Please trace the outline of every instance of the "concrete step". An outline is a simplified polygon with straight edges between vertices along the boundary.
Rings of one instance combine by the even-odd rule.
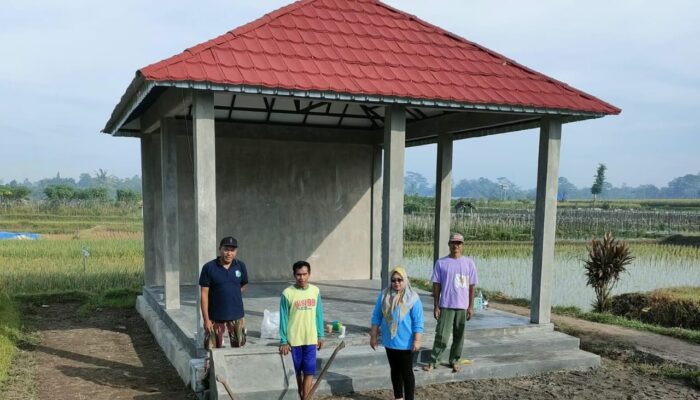
[[[511,334],[498,337],[481,337],[466,339],[463,348],[463,358],[470,359],[474,357],[495,354],[531,353],[541,351],[551,351],[579,349],[579,342],[578,338],[566,335],[559,332],[529,332],[524,334]],[[386,356],[383,346],[374,351],[366,344],[348,346],[340,352],[333,364],[333,368],[344,368],[354,366],[386,365]],[[418,362],[428,362],[431,350],[432,340],[423,342],[426,346],[414,355],[414,360]],[[317,366],[320,371],[333,351],[330,346],[318,352]]]
[[[493,335],[470,335],[464,344],[463,359],[471,360],[472,364],[464,365],[460,373],[452,373],[448,366],[439,366],[429,373],[422,371],[421,367],[429,358],[430,348],[426,346],[415,357],[415,371],[417,385],[472,379],[499,378],[541,373],[556,370],[578,370],[600,366],[600,357],[579,350],[579,340],[559,332],[539,329]],[[271,345],[270,349],[256,354],[238,351],[213,351],[213,361],[215,373],[223,375],[233,387],[237,399],[279,399],[296,398],[296,386],[291,357],[281,357]],[[327,373],[319,388],[319,393],[342,393],[391,387],[388,363],[383,347],[374,352],[365,342],[357,344],[346,344],[346,348],[340,351]],[[330,342],[327,347],[319,351],[317,369],[319,373],[333,352],[334,346]],[[222,386],[212,382],[217,388],[219,399],[227,398]],[[423,341],[428,346],[432,346],[432,338]]]
[[[464,365],[461,372],[453,373],[449,367],[442,365],[430,372],[426,372],[421,369],[421,365],[415,365],[414,370],[417,387],[441,382],[460,381],[471,379],[506,378],[560,370],[582,370],[596,367],[600,365],[600,358],[596,355],[578,350],[555,351],[539,352],[535,354],[512,354],[479,356],[471,358],[472,364]],[[388,366],[385,361],[385,364],[351,368],[331,368],[318,388],[318,393],[325,394],[337,394],[385,388],[390,388],[391,384]]]

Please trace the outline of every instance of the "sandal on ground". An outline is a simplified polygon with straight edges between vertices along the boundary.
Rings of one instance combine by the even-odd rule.
[[[433,370],[436,367],[432,364],[428,363],[422,367],[423,371],[429,372]]]

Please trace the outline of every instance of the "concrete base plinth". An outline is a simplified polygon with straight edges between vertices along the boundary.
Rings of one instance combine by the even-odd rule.
[[[418,385],[459,380],[519,376],[557,370],[583,369],[600,366],[600,357],[580,350],[578,339],[553,330],[553,324],[531,324],[528,318],[496,310],[477,311],[467,326],[463,357],[472,361],[458,374],[453,374],[448,367],[440,367],[428,374],[415,367],[416,381]],[[379,292],[379,281],[327,281],[314,283],[320,288],[324,306],[324,324],[337,320],[346,326],[347,337],[341,339],[335,334],[325,337],[325,348],[318,352],[317,371],[321,370],[336,345],[343,339],[347,347],[341,351],[318,390],[318,394],[341,393],[391,387],[385,351],[373,351],[369,346],[369,334],[370,316]],[[276,311],[279,305],[279,294],[290,282],[252,283],[244,296],[248,341],[245,347],[216,349],[212,353],[210,381],[211,398],[228,399],[224,386],[214,380],[217,374],[227,381],[238,399],[297,399],[297,388],[290,356],[282,357],[278,354],[278,339],[260,339],[260,327],[265,309]],[[189,384],[192,376],[189,366],[190,359],[204,356],[195,344],[196,325],[196,286],[181,286],[181,309],[168,311],[164,306],[162,287],[145,288],[137,303],[137,308],[148,324],[165,353],[184,381]],[[436,322],[432,317],[432,299],[429,293],[420,291],[426,317],[423,343],[425,347],[416,353],[416,363],[420,365],[428,360],[434,336]]]

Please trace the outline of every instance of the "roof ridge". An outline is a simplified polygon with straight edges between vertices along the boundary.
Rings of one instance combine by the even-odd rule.
[[[547,81],[561,86],[565,89],[587,99],[599,101],[614,109],[618,108],[596,97],[575,88],[563,82],[541,73],[521,64],[516,61],[497,52],[469,40],[463,37],[432,24],[414,15],[393,7],[384,3],[380,0],[373,0],[379,5],[393,12],[403,15],[416,22],[427,27],[435,30],[453,39],[473,46],[495,57],[503,60],[514,67],[519,68],[530,74],[541,76]]]

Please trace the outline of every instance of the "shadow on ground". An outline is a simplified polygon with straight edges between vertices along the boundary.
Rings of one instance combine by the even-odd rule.
[[[71,399],[75,398],[110,399],[194,399],[193,393],[181,380],[150,333],[146,324],[133,309],[104,309],[86,316],[79,316],[77,303],[25,307],[25,322],[39,333],[41,342],[32,349],[37,357],[38,394],[40,399]]]

